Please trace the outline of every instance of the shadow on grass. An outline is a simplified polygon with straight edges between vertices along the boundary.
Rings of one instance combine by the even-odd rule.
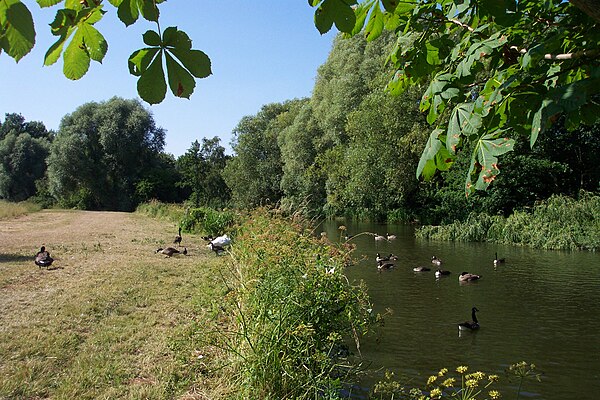
[[[14,254],[8,254],[0,253],[0,263],[5,262],[18,262],[29,261],[33,262],[35,257],[35,254],[30,255]]]

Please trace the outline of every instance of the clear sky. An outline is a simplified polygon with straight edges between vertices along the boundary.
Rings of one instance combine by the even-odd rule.
[[[230,154],[231,132],[243,116],[256,114],[262,105],[311,95],[318,67],[326,61],[335,33],[320,35],[313,22],[314,9],[304,0],[169,0],[161,5],[161,27],[175,26],[187,32],[193,42],[193,48],[204,51],[211,58],[213,75],[196,81],[196,90],[189,100],[176,98],[168,91],[166,99],[161,104],[152,106],[143,103],[153,114],[156,124],[167,131],[165,151],[178,156],[184,153],[195,139],[218,136]],[[50,34],[48,24],[53,20],[57,7],[41,10],[34,0],[23,0],[33,14],[37,33],[35,49],[17,63],[5,54],[0,54],[0,117],[3,122],[5,113],[20,113],[28,121],[42,121],[48,129],[58,130],[61,118],[86,102],[107,100],[114,96],[137,98],[136,77],[130,75],[127,66],[127,58],[136,49],[144,47],[140,34],[156,26],[146,21],[140,21],[127,28],[116,18],[116,9],[106,2],[105,8],[108,12],[96,26],[107,39],[109,47],[102,65],[92,62],[88,73],[79,81],[69,81],[62,73],[62,59],[53,66],[43,67],[44,54],[56,38]]]

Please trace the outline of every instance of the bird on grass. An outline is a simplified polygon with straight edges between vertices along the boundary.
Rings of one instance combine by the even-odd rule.
[[[166,257],[170,257],[176,254],[180,253],[180,251],[176,249],[171,247],[168,247],[164,249],[162,248],[158,248],[156,251],[156,253],[161,253],[165,255]]]
[[[184,249],[182,253],[183,255],[187,255],[188,253],[187,249],[185,246]]]
[[[495,267],[496,266],[499,264],[505,263],[505,258],[498,258],[498,255],[496,251],[495,256],[493,263]]]
[[[179,248],[182,240],[181,232],[181,228],[180,226],[178,230],[178,234],[175,238],[173,242],[173,244],[176,244]]]
[[[459,277],[459,282],[469,282],[481,279],[482,277],[481,275],[473,274],[466,272],[462,272]]]
[[[472,310],[472,321],[468,321],[461,323],[458,324],[458,326],[459,330],[464,331],[469,330],[471,331],[476,330],[480,328],[476,314],[479,310],[475,307],[473,307]]]
[[[54,260],[50,255],[50,254],[45,248],[45,246],[42,246],[39,252],[37,253],[34,261],[36,265],[40,268],[44,267],[48,268],[53,262]]]
[[[217,256],[221,253],[225,251],[225,248],[219,245],[217,245],[212,242],[211,241],[209,245],[212,251],[214,251]]]

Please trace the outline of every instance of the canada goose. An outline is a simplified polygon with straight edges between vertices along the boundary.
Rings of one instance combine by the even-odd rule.
[[[182,240],[181,232],[181,228],[180,226],[178,230],[178,234],[175,238],[173,242],[173,244],[176,244],[179,248]]]
[[[459,331],[460,330],[475,330],[480,328],[476,315],[477,314],[475,313],[479,311],[476,307],[472,307],[472,322],[468,322],[468,321],[461,323],[458,324]]]
[[[415,272],[425,272],[430,271],[430,268],[424,266],[414,267],[413,270]]]
[[[388,232],[386,235],[386,239],[389,241],[395,240],[397,237],[397,236],[392,234],[391,236]]]
[[[164,249],[162,248],[158,248],[156,251],[156,253],[161,253],[165,255],[166,257],[170,257],[174,254],[180,253],[180,251],[176,249],[171,247],[168,247]]]
[[[217,245],[212,242],[211,241],[209,245],[212,251],[214,251],[217,256],[221,253],[219,252],[223,252],[225,251],[224,247]]]
[[[389,257],[389,261],[390,260],[396,261],[399,260],[399,257],[395,255],[392,253],[390,253]]]
[[[505,263],[505,258],[498,258],[497,251],[495,254],[495,258],[493,262],[494,266],[497,266],[499,264]]]
[[[389,262],[379,261],[378,262],[378,270],[387,270],[391,269],[395,267],[395,264]]]
[[[212,235],[207,235],[209,236],[202,236],[201,238],[207,242],[209,242],[213,240],[214,239]]]
[[[39,268],[44,267],[48,268],[53,262],[54,261],[49,252],[45,250],[45,246],[42,246],[40,250],[36,255],[35,259],[35,263]]]
[[[473,274],[466,272],[462,272],[459,277],[459,281],[462,282],[468,282],[477,280],[482,278],[482,276],[481,275]]]
[[[438,267],[438,268],[435,272],[435,277],[438,278],[443,277],[441,276],[446,276],[451,274],[451,272],[447,270],[443,270]]]
[[[374,233],[374,238],[376,242],[387,240],[386,236],[375,234]]]
[[[384,257],[379,254],[381,253],[377,253],[376,256],[376,260],[379,264],[380,261],[388,261],[390,260],[390,256]]]
[[[435,266],[440,266],[442,264],[442,260],[440,259],[434,255],[431,260],[432,264],[437,265]]]

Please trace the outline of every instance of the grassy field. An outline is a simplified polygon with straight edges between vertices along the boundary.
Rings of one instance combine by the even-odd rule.
[[[184,234],[182,245],[187,247],[189,254],[166,258],[154,250],[170,244],[177,232],[176,225],[136,214],[100,212],[46,210],[0,221],[0,399],[210,399],[227,398],[230,385],[218,369],[224,358],[222,351],[204,341],[205,332],[214,332],[223,321],[219,307],[227,291],[220,270],[228,267],[227,257],[216,257],[198,237]],[[39,269],[33,262],[34,255],[43,244],[56,260],[49,270]]]

